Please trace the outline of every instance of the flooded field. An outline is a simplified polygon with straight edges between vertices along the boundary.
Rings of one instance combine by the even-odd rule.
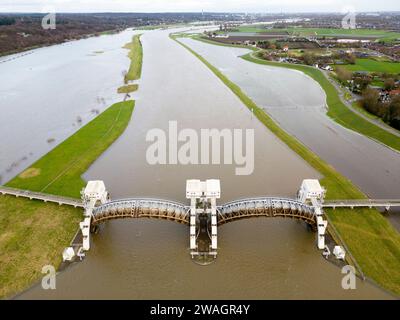
[[[93,119],[97,113],[102,111],[113,103],[121,100],[123,96],[117,94],[117,89],[123,82],[122,72],[128,68],[130,62],[127,56],[127,50],[122,48],[125,43],[129,42],[134,32],[129,30],[118,34],[97,37],[34,50],[28,52],[0,58],[0,116],[0,183],[5,183],[69,136],[83,125]]]
[[[122,137],[96,161],[84,177],[88,179],[103,179],[114,199],[126,197],[154,197],[185,201],[185,180],[192,178],[221,178],[222,196],[220,203],[243,197],[265,195],[289,196],[293,198],[303,178],[319,178],[319,174],[283,144],[252,116],[251,112],[193,55],[168,37],[169,31],[152,31],[142,36],[144,55],[142,79],[132,120]],[[99,233],[92,238],[92,247],[83,263],[77,263],[57,276],[57,290],[45,291],[36,286],[19,296],[20,299],[64,298],[159,299],[206,299],[221,298],[264,299],[269,298],[308,299],[369,298],[386,299],[392,296],[369,284],[358,281],[356,290],[344,291],[341,286],[342,273],[339,269],[323,259],[315,244],[315,234],[307,230],[306,225],[292,220],[276,219],[256,219],[227,224],[219,229],[219,255],[215,263],[209,266],[200,266],[192,262],[189,255],[189,236],[187,227],[169,222],[149,220],[123,220],[110,222],[103,225]],[[169,121],[177,121],[179,128],[191,128],[197,130],[202,128],[237,129],[253,128],[255,133],[255,166],[253,174],[248,176],[235,176],[235,165],[149,165],[145,156],[149,143],[145,141],[147,131],[154,128],[167,130]],[[304,86],[310,92],[317,92],[316,106],[323,101],[323,96],[316,86],[295,82],[300,79],[293,83]]]
[[[400,154],[372,140],[339,125],[330,119],[326,114],[326,99],[325,94],[319,84],[309,77],[298,71],[275,67],[265,66],[246,61],[238,57],[250,51],[246,49],[223,47],[208,44],[187,38],[188,39],[180,39],[218,68],[232,81],[240,86],[249,97],[259,106],[265,109],[280,125],[284,129],[296,137],[313,151],[360,187],[362,191],[372,198],[395,199],[400,197]]]

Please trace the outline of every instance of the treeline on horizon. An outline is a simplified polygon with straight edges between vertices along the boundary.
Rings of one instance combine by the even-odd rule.
[[[181,13],[167,13],[167,14],[155,13],[60,13],[56,15],[56,30],[46,30],[42,28],[42,20],[45,14],[41,13],[0,13],[0,55],[10,54],[37,47],[61,43],[70,40],[79,39],[89,35],[101,34],[105,32],[122,30],[131,27],[143,27],[151,25],[161,25],[179,23],[184,23],[201,20],[209,17],[201,14]]]
[[[73,40],[110,31],[118,31],[130,27],[142,27],[158,25],[168,25],[180,23],[187,23],[201,21],[216,21],[221,24],[228,22],[250,23],[255,22],[277,21],[284,19],[298,19],[302,20],[283,23],[282,27],[293,26],[299,26],[333,28],[340,27],[343,14],[335,13],[254,13],[250,14],[242,13],[204,12],[185,12],[175,13],[171,12],[161,13],[100,13],[56,13],[56,30],[44,30],[41,25],[42,19],[46,14],[40,13],[0,13],[0,56],[14,53],[37,47],[61,43],[69,40]],[[357,15],[357,23],[359,27],[383,29],[400,29],[400,14],[393,12],[375,16],[361,14]]]

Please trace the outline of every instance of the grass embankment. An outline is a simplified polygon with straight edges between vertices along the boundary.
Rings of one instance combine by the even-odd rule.
[[[131,85],[126,85],[118,88],[118,93],[124,93],[126,94],[134,92],[138,90],[138,85],[136,84],[129,84]]]
[[[121,134],[125,129],[130,119],[134,106],[134,101],[117,102],[90,122],[35,163],[29,168],[8,183],[7,186],[16,188],[42,192],[59,195],[80,198],[80,191],[85,185],[85,181],[80,177],[89,167]],[[34,171],[34,175],[29,173]]]
[[[130,80],[131,81],[137,80],[139,79],[141,75],[142,65],[143,54],[141,42],[140,40],[141,34],[140,34],[133,36],[132,41],[124,46],[124,48],[129,50],[128,57],[131,59],[131,63],[128,71],[125,76],[125,84],[128,84]]]
[[[327,97],[328,111],[328,116],[341,125],[369,137],[386,145],[396,150],[400,151],[400,138],[377,126],[356,114],[343,104],[336,89],[320,70],[309,66],[267,61],[253,56],[249,54],[242,57],[244,59],[248,61],[260,64],[286,68],[301,71],[318,82],[325,92]]]
[[[129,84],[130,81],[138,80],[141,76],[142,62],[143,56],[142,47],[140,39],[141,33],[132,37],[132,41],[126,44],[123,48],[128,49],[129,51],[128,56],[131,61],[129,69],[124,77],[124,81],[125,85],[118,88],[117,92],[121,94],[128,94],[134,92],[138,90],[138,84]]]
[[[58,267],[62,259],[61,255],[62,251],[70,242],[79,222],[82,218],[82,210],[70,207],[36,201],[8,196],[0,196],[0,298],[9,297],[19,292],[40,278],[42,266],[51,265]]]
[[[386,219],[376,209],[359,209],[355,210],[345,209],[337,209],[335,210],[326,210],[326,212],[365,274],[387,289],[400,295],[400,235]],[[205,59],[190,48],[177,41],[199,59],[248,107],[261,122],[279,138],[313,167],[325,177],[320,182],[327,190],[327,199],[361,199],[367,197],[346,178],[302,144],[295,138],[282,129],[236,85]]]
[[[82,217],[82,210],[74,208],[7,196],[0,196],[0,297],[6,297],[16,293],[41,277],[41,268],[45,265],[53,265],[57,268],[61,262],[61,252],[70,242]],[[125,129],[130,119],[134,105],[134,101],[126,101],[115,104],[102,113],[7,184],[7,186],[79,198],[81,189],[86,185],[81,176],[88,168],[120,135]]]

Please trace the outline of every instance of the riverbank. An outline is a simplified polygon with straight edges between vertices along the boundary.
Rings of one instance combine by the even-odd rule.
[[[128,94],[134,92],[138,90],[138,85],[136,84],[130,84],[132,85],[127,85],[119,87],[117,91],[117,92],[121,94],[123,93]]]
[[[128,43],[124,46],[124,48],[129,50],[128,56],[131,60],[131,63],[129,68],[125,76],[125,84],[128,84],[130,80],[131,81],[138,80],[141,76],[142,65],[143,53],[141,42],[140,40],[141,34],[140,34],[133,36],[132,41]]]
[[[61,252],[69,243],[76,230],[78,224],[82,217],[82,210],[75,208],[21,198],[17,198],[10,196],[0,196],[0,295],[0,299],[13,296],[40,278],[42,267],[46,265],[52,265],[57,269],[62,259]]]
[[[194,39],[206,43],[219,46],[228,47],[245,48],[254,52],[242,56],[243,59],[255,63],[291,69],[301,71],[319,83],[327,97],[327,103],[329,107],[327,115],[336,122],[349,129],[353,130],[397,151],[400,151],[400,140],[397,135],[390,132],[395,128],[385,129],[364,118],[353,111],[343,103],[338,92],[334,86],[320,70],[310,66],[269,61],[256,57],[256,55],[261,49],[249,46],[238,45],[222,43],[214,40],[209,40],[199,36],[190,36]]]
[[[341,209],[339,210],[326,210],[326,213],[334,224],[336,228],[365,274],[390,291],[400,294],[400,236],[387,220],[376,210],[372,209],[351,210]],[[332,167],[281,128],[235,84],[200,55],[184,44],[178,41],[175,36],[170,37],[192,53],[208,67],[254,114],[263,124],[294,151],[325,177],[320,181],[328,191],[327,199],[361,199],[367,197],[346,178],[340,174]]]
[[[366,136],[387,146],[395,150],[400,151],[400,139],[393,134],[379,127],[356,114],[343,104],[335,87],[329,81],[320,70],[309,66],[267,61],[260,58],[254,57],[251,53],[241,57],[244,59],[251,62],[259,64],[286,68],[301,71],[319,83],[326,94],[328,107],[327,115],[335,121],[345,127]]]
[[[6,196],[0,196],[0,203],[0,280],[0,298],[8,297],[18,292],[39,278],[41,274],[41,268],[45,265],[52,265],[57,269],[61,262],[61,252],[68,245],[76,231],[79,222],[82,218],[82,210],[75,208],[25,199]],[[89,167],[123,132],[130,121],[135,101],[125,101],[113,105],[31,166],[6,185],[18,188],[80,198],[80,190],[85,186],[85,181],[80,177]]]
[[[22,189],[36,191],[65,196],[80,198],[80,191],[85,185],[85,181],[80,177],[98,157],[122,134],[130,120],[134,105],[134,101],[127,101],[117,103],[113,105],[47,154],[36,162],[29,168],[9,182],[6,186]]]

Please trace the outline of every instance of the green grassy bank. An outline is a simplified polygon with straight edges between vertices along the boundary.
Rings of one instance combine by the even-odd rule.
[[[142,65],[143,53],[142,49],[141,40],[140,41],[141,34],[140,34],[133,36],[132,41],[124,46],[124,48],[129,50],[128,56],[131,60],[131,63],[127,73],[126,72],[125,79],[125,84],[126,84],[130,81],[137,80],[139,79],[141,75]]]
[[[384,144],[396,150],[400,151],[400,138],[364,119],[345,106],[341,100],[336,89],[324,75],[320,70],[309,66],[267,61],[254,57],[250,54],[241,57],[244,59],[254,63],[279,67],[297,70],[302,72],[309,76],[319,83],[325,92],[327,97],[328,111],[328,116],[338,123],[345,127],[360,133]]]
[[[124,93],[126,94],[134,92],[138,90],[138,85],[136,84],[129,84],[131,85],[127,85],[119,87],[117,91],[119,93]]]
[[[352,210],[348,209],[326,210],[326,212],[365,274],[387,289],[400,295],[400,235],[392,226],[378,211],[371,209]],[[205,59],[187,46],[177,41],[199,59],[246,105],[263,124],[314,168],[324,176],[320,183],[328,190],[327,199],[361,199],[366,197],[352,182],[343,176],[306,147],[295,138],[282,129],[236,85]]]
[[[5,196],[0,196],[0,298],[8,297],[20,291],[41,277],[41,267],[49,264],[58,267],[61,262],[61,254],[63,249],[68,246],[82,217],[82,210],[28,199]],[[79,198],[81,189],[86,185],[81,176],[89,167],[122,133],[129,122],[134,106],[134,101],[126,101],[115,104],[102,113],[7,184],[7,186]]]
[[[68,246],[77,228],[79,222],[82,218],[82,210],[65,206],[9,196],[0,196],[0,298],[9,297],[19,292],[40,278],[42,266],[51,265],[57,268],[62,260],[61,254],[63,249]]]
[[[134,100],[116,103],[98,116],[74,134],[36,162],[29,168],[8,183],[7,186],[16,188],[42,192],[59,195],[80,198],[80,191],[85,185],[85,181],[80,177],[98,157],[120,136],[125,129],[130,119],[134,106]]]

